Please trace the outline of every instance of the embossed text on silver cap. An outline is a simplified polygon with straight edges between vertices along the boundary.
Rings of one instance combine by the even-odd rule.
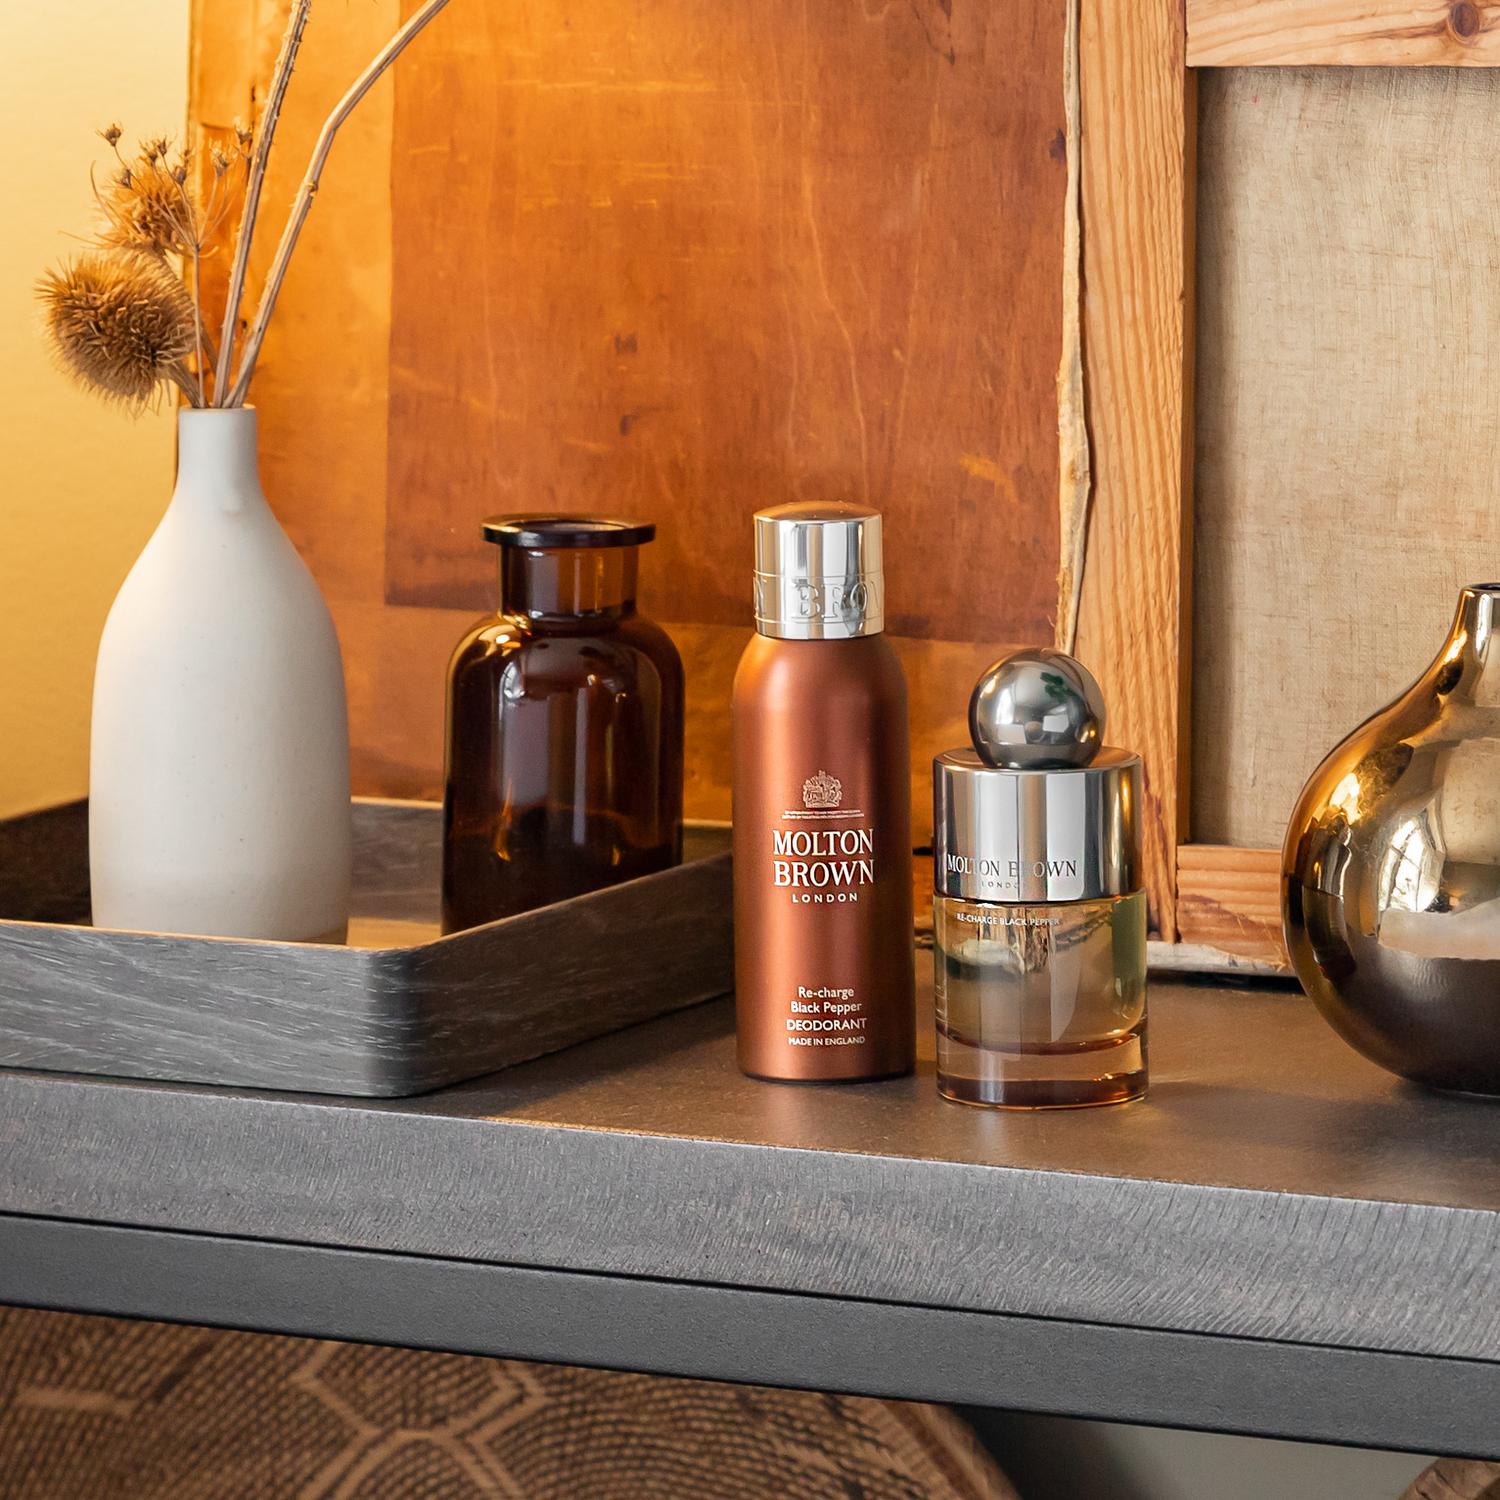
[[[1139,830],[1142,764],[1133,753],[1105,746],[1087,766],[1031,769],[996,768],[986,765],[974,751],[958,748],[934,759],[934,887],[937,894],[969,900],[1014,903],[1069,902],[1119,896],[1140,888]]]
[[[755,513],[755,624],[762,634],[785,639],[844,639],[878,633],[884,629],[884,589],[882,565],[882,521],[879,513],[850,503],[791,503]]]

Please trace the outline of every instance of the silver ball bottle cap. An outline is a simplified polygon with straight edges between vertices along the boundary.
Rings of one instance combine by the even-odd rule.
[[[759,633],[788,640],[845,639],[878,633],[885,629],[881,514],[865,507],[836,502],[786,504],[760,511],[755,514],[755,625]]]
[[[947,751],[934,760],[934,873],[936,893],[978,901],[1050,903],[1097,899],[1130,893],[1140,887],[1139,816],[1142,766],[1134,753],[1101,745],[1106,706],[1096,681],[1080,663],[1062,652],[1041,648],[1012,652],[991,665],[976,684],[968,709],[973,748]]]
[[[988,765],[1016,769],[1079,767],[1090,763],[1102,745],[1106,713],[1102,694],[1092,674],[1073,658],[1058,650],[1042,648],[1014,652],[993,663],[980,678],[970,698],[968,721],[974,748]]]

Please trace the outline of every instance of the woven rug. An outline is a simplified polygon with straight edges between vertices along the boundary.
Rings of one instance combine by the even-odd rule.
[[[1440,1459],[1428,1467],[1401,1496],[1401,1500],[1500,1500],[1500,1463],[1454,1459]]]
[[[727,1500],[1015,1500],[1015,1492],[955,1415],[935,1406],[16,1309],[0,1309],[0,1495],[6,1500],[371,1500],[686,1500],[699,1496]]]

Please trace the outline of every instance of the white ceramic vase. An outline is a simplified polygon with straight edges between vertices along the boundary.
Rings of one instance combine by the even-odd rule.
[[[270,510],[258,479],[256,414],[252,409],[192,410],[179,415],[178,476],[170,506],[114,601],[101,639],[94,682],[90,779],[90,850],[93,921],[99,927],[286,940],[341,940],[347,930],[351,856],[347,715],[341,656],[330,615],[313,578]]]

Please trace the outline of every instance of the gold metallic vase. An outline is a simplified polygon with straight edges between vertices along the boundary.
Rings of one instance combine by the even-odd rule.
[[[1304,788],[1292,817],[1284,847],[1282,893],[1284,930],[1293,968],[1323,1015],[1347,1042],[1382,1067],[1424,1085],[1469,1092],[1500,1095],[1500,638],[1500,584],[1480,584],[1461,589],[1456,619],[1442,650],[1412,688],[1357,729],[1327,757]]]

